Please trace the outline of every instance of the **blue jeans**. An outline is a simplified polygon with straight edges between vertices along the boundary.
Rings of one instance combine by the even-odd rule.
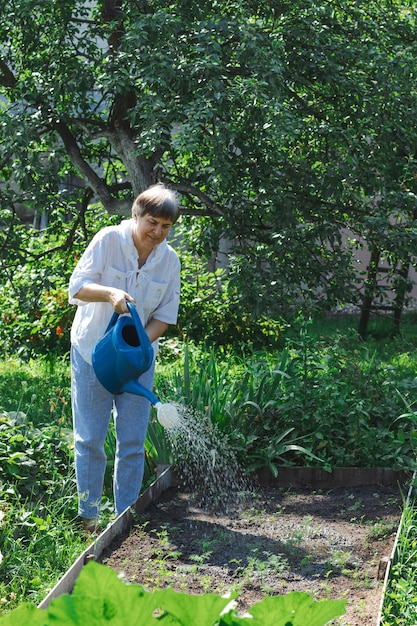
[[[126,393],[114,395],[106,390],[97,379],[93,367],[84,360],[73,346],[71,352],[71,385],[74,438],[75,465],[79,505],[79,515],[86,518],[94,518],[98,516],[102,495],[106,461],[104,445],[112,413],[114,418],[116,438],[116,448],[113,483],[115,506],[117,515],[136,502],[139,495],[144,473],[144,446],[150,412],[150,401],[142,396]],[[140,384],[152,390],[154,375],[154,364],[139,378]]]

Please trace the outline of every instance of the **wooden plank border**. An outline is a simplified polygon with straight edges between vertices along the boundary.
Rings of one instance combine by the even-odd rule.
[[[108,526],[83,553],[82,553],[38,606],[38,608],[47,609],[51,601],[63,594],[71,592],[78,577],[81,570],[88,561],[99,557],[115,538],[125,532],[133,525],[135,514],[143,512],[151,503],[156,502],[162,493],[172,485],[172,471],[170,466],[163,466],[158,469],[157,478],[141,495],[133,507],[127,509]]]

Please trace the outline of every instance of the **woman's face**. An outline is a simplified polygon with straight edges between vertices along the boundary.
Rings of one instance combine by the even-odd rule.
[[[145,248],[152,248],[163,241],[167,236],[173,223],[165,218],[155,217],[150,214],[146,214],[141,216],[134,214],[133,218],[135,222],[134,238],[135,244]]]

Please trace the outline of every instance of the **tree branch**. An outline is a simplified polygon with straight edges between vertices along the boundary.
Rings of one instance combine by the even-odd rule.
[[[205,215],[214,217],[217,216],[223,217],[224,213],[221,205],[212,200],[209,195],[194,187],[185,183],[173,183],[167,179],[162,181],[166,183],[175,190],[187,196],[193,196],[197,198],[206,206],[208,210],[194,211],[186,212],[187,215]]]
[[[130,210],[131,202],[124,200],[118,200],[112,196],[108,187],[104,180],[98,176],[91,166],[86,162],[81,153],[78,143],[68,127],[62,122],[57,121],[53,123],[53,127],[59,135],[74,166],[77,170],[89,183],[94,192],[98,197],[104,206],[110,213],[123,214],[127,208]]]

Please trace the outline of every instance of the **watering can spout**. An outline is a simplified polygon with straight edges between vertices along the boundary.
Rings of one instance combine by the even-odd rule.
[[[151,404],[155,406],[159,403],[159,399],[148,389],[142,385],[135,379],[130,379],[121,387],[121,392],[125,392],[137,395],[143,396],[149,400]]]
[[[180,429],[181,421],[178,412],[175,406],[172,404],[167,403],[163,404],[159,402],[154,406],[157,410],[157,418],[159,422],[165,429],[173,431]]]

